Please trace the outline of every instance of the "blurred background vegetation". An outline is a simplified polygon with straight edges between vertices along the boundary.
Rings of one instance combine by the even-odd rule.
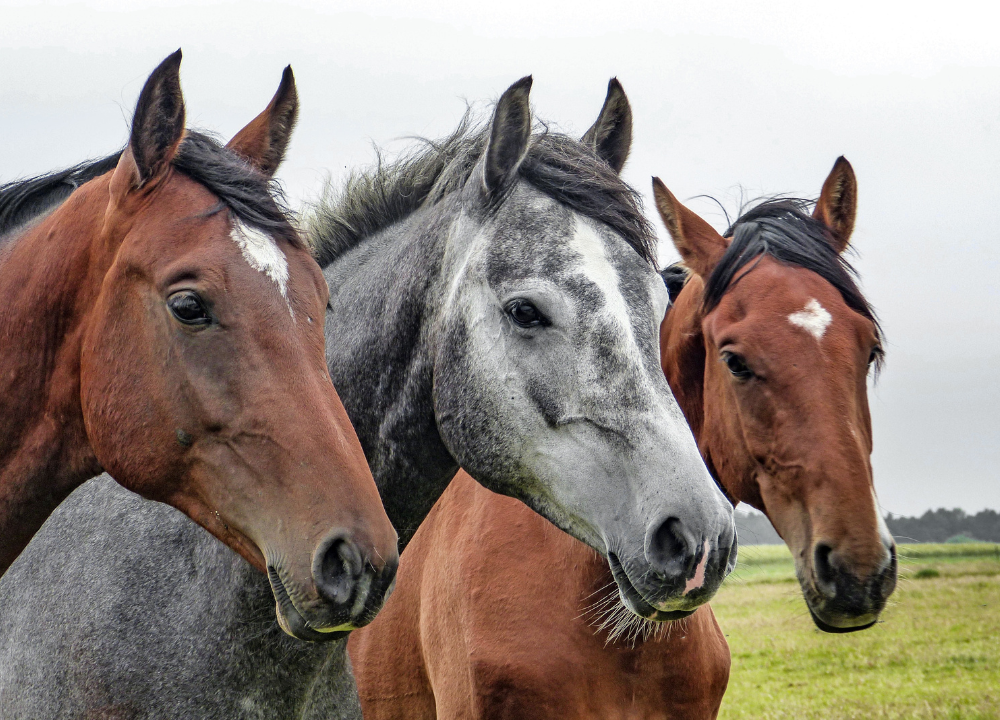
[[[929,510],[919,517],[906,517],[889,514],[884,518],[890,531],[899,543],[947,543],[980,541],[1000,543],[1000,513],[993,510],[984,510],[975,514],[968,514],[960,509],[941,509]],[[741,544],[767,545],[783,543],[764,515],[745,505],[740,505],[736,512],[736,523]]]
[[[899,545],[900,573],[899,585],[879,623],[866,631],[841,635],[828,635],[815,629],[802,599],[789,552],[785,546],[741,546],[738,566],[711,604],[733,653],[731,677],[719,720],[824,720],[917,719],[994,720],[1000,717],[1000,543],[957,543]]]

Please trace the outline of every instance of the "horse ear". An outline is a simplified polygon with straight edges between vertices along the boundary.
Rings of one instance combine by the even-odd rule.
[[[851,164],[842,155],[837,160],[825,182],[812,216],[825,224],[833,233],[834,249],[840,254],[847,248],[855,225],[857,202],[857,181]]]
[[[532,76],[526,76],[513,84],[502,94],[497,104],[493,117],[489,143],[486,153],[484,171],[484,183],[488,193],[494,193],[501,189],[515,174],[527,151],[531,130],[531,115],[529,103],[529,94],[532,83]]]
[[[581,141],[590,147],[618,173],[622,170],[629,154],[632,140],[632,114],[629,102],[621,85],[617,78],[613,78],[609,81],[606,99],[596,122],[582,137]]]
[[[653,177],[653,192],[658,211],[684,263],[690,270],[703,278],[707,278],[728,248],[728,242],[699,216],[681,204],[666,187],[658,177]]]
[[[284,158],[298,114],[298,97],[291,65],[284,69],[279,87],[269,104],[260,114],[234,136],[227,146],[248,161],[268,177],[272,177]]]
[[[132,123],[129,146],[138,176],[135,186],[140,186],[166,170],[178,149],[184,132],[185,110],[179,79],[179,68],[182,56],[180,48],[164,60],[150,75],[140,93]]]

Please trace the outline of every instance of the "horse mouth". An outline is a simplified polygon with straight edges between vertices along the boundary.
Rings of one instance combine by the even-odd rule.
[[[632,613],[646,620],[658,622],[668,622],[681,620],[693,614],[695,610],[664,611],[656,608],[646,600],[630,580],[624,567],[618,558],[614,553],[608,553],[608,559],[609,565],[623,603]]]
[[[823,596],[815,587],[815,580],[811,570],[801,572],[797,566],[796,571],[804,600],[811,617],[816,627],[825,633],[840,634],[855,632],[870,628],[878,622],[879,610],[857,614],[849,612],[838,613],[835,607],[831,608],[832,601],[824,600]],[[839,619],[840,623],[834,625]]]
[[[807,602],[808,608],[812,619],[817,628],[826,633],[837,634],[849,633],[864,630],[873,626],[877,623],[877,619],[871,621],[863,624],[845,627],[834,626],[827,623],[820,619]]]
[[[288,592],[277,568],[268,564],[268,577],[276,603],[276,613],[279,626],[287,634],[297,639],[310,642],[329,642],[346,637],[354,627],[349,626],[320,630],[313,628],[295,606]]]

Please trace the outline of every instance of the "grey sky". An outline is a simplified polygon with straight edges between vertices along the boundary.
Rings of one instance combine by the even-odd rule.
[[[372,161],[372,141],[397,151],[409,135],[438,136],[452,129],[469,101],[491,100],[523,74],[534,74],[532,97],[536,113],[564,130],[582,133],[597,116],[609,76],[619,76],[634,106],[636,135],[626,177],[648,196],[650,175],[658,174],[681,199],[707,192],[735,209],[741,195],[781,192],[815,195],[837,155],[846,154],[860,178],[860,215],[853,242],[865,289],[883,318],[889,340],[887,368],[871,395],[875,432],[876,485],[884,510],[911,515],[931,507],[1000,508],[1000,388],[995,369],[1000,363],[1000,44],[996,42],[997,12],[986,3],[754,2],[691,3],[509,0],[502,3],[438,2],[115,2],[37,3],[0,1],[0,180],[38,173],[108,153],[124,143],[128,116],[146,74],[170,51],[183,47],[182,79],[190,123],[230,136],[265,106],[288,62],[294,66],[302,104],[300,123],[281,176],[294,200],[316,196],[327,173],[336,180],[349,168]],[[709,202],[693,200],[689,204],[721,228],[725,221]],[[669,243],[662,244],[662,262],[676,258]]]

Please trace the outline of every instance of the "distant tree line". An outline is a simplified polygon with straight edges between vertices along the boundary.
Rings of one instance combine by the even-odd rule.
[[[889,514],[885,517],[886,525],[899,543],[928,542],[932,543],[971,541],[1000,542],[1000,513],[993,510],[984,510],[971,516],[960,509],[941,509],[927,511],[919,517],[906,517]],[[779,544],[783,542],[764,515],[741,505],[736,513],[736,523],[739,540],[742,544]]]
[[[764,514],[752,509],[745,505],[739,505],[735,514],[738,543],[745,545],[760,545],[783,544],[783,541],[773,528],[769,520]]]
[[[907,517],[887,515],[886,524],[898,542],[935,542],[960,541],[964,539],[993,542],[1000,542],[1000,513],[993,510],[984,510],[973,515],[966,514],[962,509],[942,509],[930,510],[919,517]]]

